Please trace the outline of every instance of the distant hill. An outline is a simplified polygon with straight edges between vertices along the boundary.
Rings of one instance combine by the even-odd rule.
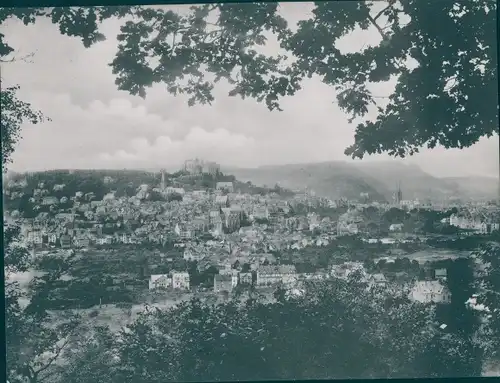
[[[436,200],[442,200],[450,197],[463,198],[463,193],[460,189],[459,185],[444,179],[433,176],[425,172],[417,165],[391,162],[360,162],[362,161],[353,164],[357,169],[378,180],[388,189],[393,193],[398,187],[399,183],[403,194],[403,199],[413,199],[417,198],[421,200],[427,199]]]
[[[445,181],[452,183],[458,186],[462,193],[470,198],[481,199],[494,199],[498,198],[499,194],[499,179],[497,178],[480,176],[474,176],[472,177],[454,177],[444,178]]]
[[[470,198],[495,198],[497,191],[498,179],[484,177],[444,178],[435,177],[425,172],[416,165],[390,162],[358,162],[350,163],[337,161],[335,162],[269,166],[254,168],[228,168],[227,172],[234,175],[241,180],[248,180],[257,185],[267,185],[271,186],[277,183],[284,187],[292,189],[303,189],[307,187],[315,191],[317,195],[332,198],[346,197],[352,199],[358,198],[361,193],[369,193],[372,199],[390,201],[400,182],[404,200],[417,198],[421,200],[429,199],[439,201],[452,197],[465,199]]]
[[[382,201],[390,201],[400,182],[404,199],[414,199],[439,201],[452,197],[463,199],[496,199],[498,195],[498,178],[476,176],[472,177],[459,177],[437,178],[425,172],[417,166],[394,162],[350,162],[337,161],[331,162],[266,166],[255,168],[240,168],[222,167],[223,174],[232,175],[239,181],[249,181],[254,185],[272,188],[277,184],[284,188],[302,190],[306,187],[315,191],[317,195],[335,199],[342,197],[358,199],[361,193],[368,193],[373,200]],[[92,191],[103,189],[99,194],[105,193],[102,182],[104,176],[111,176],[120,184],[126,185],[130,183],[135,187],[143,183],[158,184],[160,180],[160,173],[156,169],[140,170],[129,169],[125,170],[111,170],[98,169],[94,170],[57,170],[42,172],[32,172],[28,178],[31,189],[36,188],[38,181],[46,181],[50,184],[65,183],[69,189]],[[11,179],[24,178],[24,174],[12,172],[7,178]],[[80,185],[83,179],[87,180],[84,185]],[[110,184],[107,188],[117,186]]]
[[[34,189],[38,188],[39,182],[43,182],[50,191],[57,184],[64,184],[65,188],[57,193],[58,198],[68,195],[72,196],[78,191],[85,193],[93,192],[98,200],[102,199],[104,195],[111,191],[115,191],[119,196],[124,195],[133,196],[140,185],[147,184],[154,187],[160,185],[161,175],[160,170],[148,169],[123,169],[119,170],[95,169],[83,169],[75,170],[60,169],[37,172],[19,173],[12,176],[13,181],[25,179],[28,185],[24,188],[30,194]],[[182,172],[171,173],[165,171],[166,186],[175,186],[182,187],[189,191],[194,190],[215,189],[217,182],[233,182],[235,189],[244,193],[257,194],[265,194],[273,192],[285,197],[294,196],[293,192],[283,187],[275,188],[275,183],[268,188],[255,185],[250,182],[238,180],[234,175],[220,173],[215,176],[204,174],[195,177],[181,174]],[[105,177],[111,177],[105,183]]]
[[[231,168],[228,172],[235,175],[238,179],[251,182],[257,185],[274,186],[277,182],[280,186],[291,189],[303,189],[306,187],[315,191],[317,195],[332,198],[336,198],[345,197],[354,199],[359,197],[361,193],[369,193],[372,199],[382,201],[386,200],[390,192],[379,182],[374,178],[367,175],[346,163],[342,162],[331,162],[327,163],[303,164],[274,166],[264,166],[252,169],[241,169]]]

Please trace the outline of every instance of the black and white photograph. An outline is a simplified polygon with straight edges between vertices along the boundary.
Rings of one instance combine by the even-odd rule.
[[[156,383],[175,382],[500,377],[500,158],[499,153],[497,4],[495,0],[310,1],[306,2],[238,2],[84,6],[84,2],[64,7],[0,7],[0,51],[6,378],[7,383]]]

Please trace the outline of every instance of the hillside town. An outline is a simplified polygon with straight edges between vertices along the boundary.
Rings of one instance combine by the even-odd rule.
[[[211,2],[191,4],[2,7],[0,22],[2,152],[5,349],[6,383],[88,383],[238,382],[432,378],[500,377],[500,193],[498,136],[497,1],[364,0],[303,2]]]
[[[125,253],[125,249],[132,249],[133,257],[147,253],[140,275],[129,275],[128,279],[152,292],[160,291],[168,297],[168,292],[212,291],[215,295],[228,294],[245,289],[270,290],[282,286],[290,292],[301,292],[300,286],[305,281],[348,277],[353,273],[373,287],[407,290],[410,298],[423,302],[446,302],[451,299],[446,284],[446,268],[431,267],[425,260],[413,260],[417,269],[426,269],[413,274],[404,269],[390,272],[385,268],[366,266],[373,260],[373,246],[378,247],[378,259],[386,263],[393,263],[413,252],[401,250],[405,246],[440,253],[427,242],[462,239],[472,236],[492,236],[499,232],[499,211],[497,206],[485,203],[467,206],[440,205],[432,206],[404,200],[401,189],[396,191],[390,203],[371,202],[365,192],[357,201],[328,199],[316,196],[312,190],[298,191],[283,196],[276,192],[242,192],[237,181],[218,181],[223,177],[218,164],[195,159],[186,162],[179,174],[170,175],[161,170],[158,183],[134,185],[132,196],[116,196],[115,179],[108,175],[102,178],[102,184],[109,186],[100,200],[94,192],[75,191],[69,194],[67,185],[40,181],[30,190],[29,174],[8,181],[4,193],[7,203],[24,198],[36,215],[27,219],[19,209],[7,210],[9,219],[20,224],[25,244],[35,257],[61,252],[78,252],[85,259],[91,260],[91,254]],[[358,243],[362,257],[335,256],[349,241]],[[425,211],[436,213],[430,225],[440,229],[423,231],[418,225]],[[193,181],[206,175],[212,182],[211,187],[192,187]],[[309,252],[320,252],[326,260],[318,262],[306,257]],[[204,275],[205,281],[200,283],[200,275]]]

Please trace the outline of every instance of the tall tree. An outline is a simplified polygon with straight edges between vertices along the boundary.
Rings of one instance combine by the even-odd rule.
[[[442,307],[440,321],[447,325],[446,332],[454,335],[461,342],[456,342],[456,346],[460,350],[462,357],[459,364],[449,366],[448,376],[460,376],[464,377],[468,376],[472,377],[481,375],[482,367],[482,349],[474,341],[475,336],[479,326],[478,316],[476,312],[468,309],[465,303],[474,292],[474,273],[472,261],[468,258],[461,258],[449,263],[447,278],[446,282],[451,294],[451,303]],[[446,340],[452,341],[454,338],[450,336]]]
[[[11,157],[17,144],[21,137],[21,125],[26,122],[37,124],[43,122],[45,119],[42,113],[33,109],[30,104],[21,100],[16,96],[20,86],[13,86],[2,90],[0,93],[0,120],[2,143],[2,160],[3,172],[7,171],[7,166],[11,161]]]
[[[473,258],[475,263],[476,294],[468,302],[471,308],[481,313],[481,325],[477,333],[476,339],[483,350],[485,355],[485,363],[493,361],[497,363],[500,359],[500,245],[497,243],[489,243],[482,246],[474,252]]]
[[[31,383],[49,382],[57,372],[57,365],[61,360],[69,345],[74,341],[79,324],[78,317],[70,314],[60,316],[55,320],[50,315],[46,308],[47,299],[51,297],[52,286],[68,268],[61,268],[43,276],[34,278],[29,289],[17,282],[16,276],[33,270],[33,260],[21,241],[19,226],[10,226],[5,223],[4,246],[5,290],[6,335],[7,357],[7,376],[10,383],[18,383],[27,381]],[[70,261],[61,264],[69,267]]]

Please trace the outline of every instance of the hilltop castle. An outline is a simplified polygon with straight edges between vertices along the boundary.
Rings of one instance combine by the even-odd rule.
[[[220,170],[220,165],[215,162],[205,161],[196,158],[196,159],[189,160],[185,161],[184,166],[184,171],[185,171],[192,175],[196,175],[207,174],[216,175]]]

